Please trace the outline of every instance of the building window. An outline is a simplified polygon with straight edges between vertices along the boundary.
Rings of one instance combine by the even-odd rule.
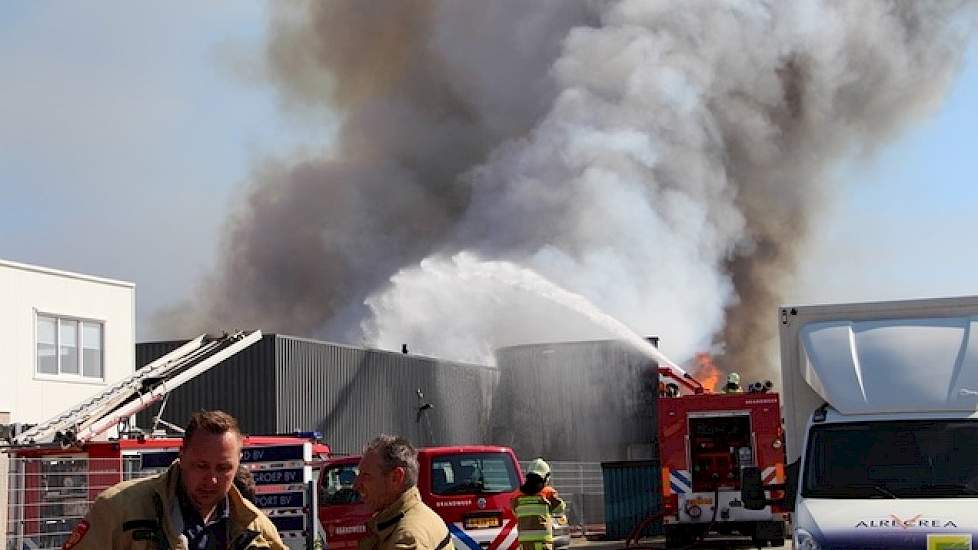
[[[38,316],[37,323],[37,367],[38,373],[47,374],[58,374],[57,340],[56,336],[57,332],[57,319],[49,317]]]
[[[103,332],[101,323],[91,322],[87,321],[82,323],[82,357],[83,375],[87,377],[96,378],[103,378],[103,369],[102,336]]]
[[[74,320],[62,319],[58,319],[59,329],[59,356],[60,372],[64,374],[79,374],[78,339],[78,322]]]
[[[37,373],[47,375],[63,375],[67,377],[79,377],[95,379],[102,379],[104,362],[103,347],[103,323],[48,315],[37,315]]]

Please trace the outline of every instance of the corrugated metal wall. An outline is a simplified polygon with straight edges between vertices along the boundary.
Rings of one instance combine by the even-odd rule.
[[[498,376],[496,368],[437,361],[430,358],[357,348],[281,335],[265,335],[261,341],[172,392],[163,418],[179,425],[185,424],[193,411],[203,408],[227,410],[238,418],[243,431],[250,433],[287,433],[299,430],[318,430],[337,453],[357,453],[366,441],[380,433],[392,433],[405,436],[420,446],[488,442],[489,438],[489,413]],[[182,341],[137,344],[137,362],[141,366],[177,347]],[[418,415],[418,388],[432,407]],[[149,426],[155,408],[136,417],[139,426]]]
[[[357,453],[368,439],[381,432],[401,434],[421,446],[472,443],[489,443],[512,446],[520,457],[542,456],[550,460],[593,461],[654,458],[656,376],[649,359],[618,341],[603,341],[528,345],[501,349],[497,353],[499,368],[459,364],[417,356],[358,348],[280,335],[267,335],[258,343],[172,392],[163,418],[183,426],[192,412],[203,408],[227,410],[238,418],[245,433],[287,433],[298,430],[318,430],[336,452]],[[181,342],[138,343],[136,353],[140,367],[178,346]],[[418,416],[418,388],[432,407]],[[140,426],[149,426],[156,408],[137,417]],[[639,456],[630,451],[642,445],[650,449]]]
[[[657,376],[654,362],[620,341],[590,341],[582,342],[521,345],[497,350],[496,355],[500,376],[492,422],[492,437],[496,442],[513,447],[519,457],[541,456],[550,460],[601,461],[636,458],[631,451],[642,448],[642,458],[655,458]]]
[[[163,415],[163,419],[181,426],[186,425],[192,413],[200,409],[223,410],[235,415],[244,433],[267,434],[276,433],[275,375],[275,335],[264,335],[261,340],[170,393]],[[184,341],[140,343],[136,345],[136,355],[137,369],[182,345]],[[151,417],[157,414],[158,406],[137,415],[137,426],[148,427],[152,422]]]
[[[421,446],[486,442],[488,434],[488,413],[498,374],[496,368],[437,361],[430,358],[329,344],[279,335],[276,348],[278,375],[278,430],[313,429],[320,430],[336,452],[356,453],[369,438],[380,433],[400,434]],[[419,388],[432,407],[419,415]]]
[[[604,515],[607,538],[612,540],[625,538],[646,518],[659,512],[662,504],[660,471],[658,461],[625,461],[601,463],[604,487]],[[649,524],[643,533],[643,537],[662,534],[662,521],[660,519]]]

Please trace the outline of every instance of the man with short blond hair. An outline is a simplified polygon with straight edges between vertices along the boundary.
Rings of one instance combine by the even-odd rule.
[[[85,519],[76,526],[63,550],[126,550],[138,548],[204,550],[231,550],[263,548],[286,550],[272,522],[250,502],[243,498],[233,484],[240,462],[242,443],[242,435],[235,418],[222,411],[201,411],[193,414],[186,428],[179,456],[165,473],[144,479],[123,482],[106,490],[98,497]]]
[[[364,502],[374,515],[367,523],[368,536],[360,541],[360,550],[454,550],[449,531],[443,519],[424,503],[416,486],[419,468],[416,449],[405,439],[389,435],[379,435],[365,446],[359,465],[359,473],[354,487],[362,496]]]

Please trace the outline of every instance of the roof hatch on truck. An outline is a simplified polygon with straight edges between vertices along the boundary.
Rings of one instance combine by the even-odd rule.
[[[848,320],[813,322],[802,327],[799,334],[802,345],[801,376],[822,398],[843,414],[866,414],[900,412],[951,411],[973,411],[978,409],[978,316],[905,318],[859,321]]]

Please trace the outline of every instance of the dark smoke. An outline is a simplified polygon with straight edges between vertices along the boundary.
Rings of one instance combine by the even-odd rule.
[[[220,273],[206,285],[207,306],[197,312],[195,324],[253,326],[275,331],[357,339],[394,350],[407,341],[413,351],[476,361],[490,361],[484,350],[553,336],[580,319],[528,299],[494,277],[475,277],[481,259],[508,262],[530,269],[584,297],[643,334],[661,334],[664,347],[681,360],[709,347],[721,353],[721,365],[754,378],[771,378],[769,358],[776,327],[774,309],[791,286],[795,267],[828,197],[837,192],[830,169],[847,157],[867,155],[937,106],[959,66],[973,18],[973,4],[962,2],[857,1],[741,2],[556,1],[345,1],[276,5],[269,55],[271,71],[286,103],[297,109],[331,109],[344,117],[336,146],[320,158],[263,167],[256,177],[247,202],[229,224]]]
[[[959,69],[967,35],[974,27],[975,4],[966,2],[898,2],[826,3],[840,17],[850,18],[850,31],[839,37],[837,67],[820,66],[818,53],[795,52],[785,57],[776,72],[781,88],[781,102],[764,106],[780,143],[779,162],[773,166],[766,158],[751,154],[743,140],[742,129],[736,120],[725,120],[724,129],[729,153],[728,171],[741,187],[737,202],[744,215],[753,246],[726,261],[725,268],[731,275],[738,298],[728,307],[722,338],[725,353],[717,360],[726,370],[740,370],[756,380],[776,376],[776,367],[770,364],[771,353],[777,346],[777,310],[793,280],[794,270],[821,212],[828,193],[833,191],[828,180],[832,161],[855,149],[856,154],[867,155],[934,108]],[[830,70],[836,78],[825,86],[823,71]]]
[[[462,4],[396,0],[374,1],[346,0],[295,4],[275,3],[269,50],[270,69],[290,106],[339,109],[344,118],[335,151],[323,158],[262,167],[244,205],[228,226],[220,274],[204,287],[209,302],[203,312],[172,311],[161,319],[164,331],[185,334],[193,330],[226,326],[258,326],[267,330],[355,339],[360,319],[369,315],[362,301],[402,266],[414,264],[448,241],[469,202],[469,185],[458,176],[484,160],[496,144],[526,132],[545,113],[555,91],[548,69],[568,28],[586,22],[589,14],[583,5],[556,1],[526,3],[519,1]]]

